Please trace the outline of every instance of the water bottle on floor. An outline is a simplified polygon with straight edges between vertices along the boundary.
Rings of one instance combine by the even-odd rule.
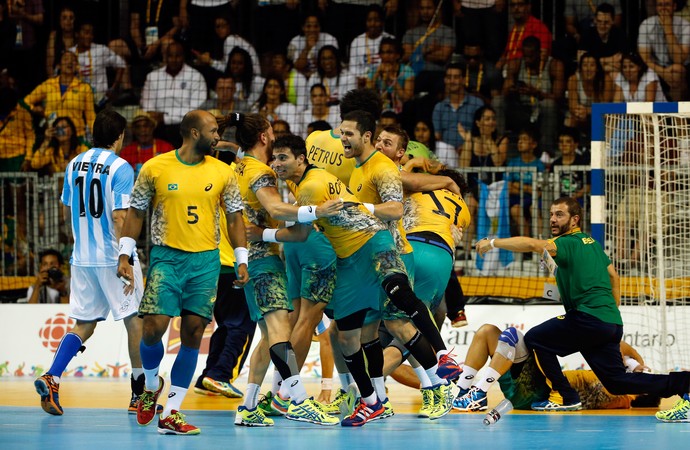
[[[513,406],[509,399],[504,399],[486,415],[483,421],[484,425],[488,426],[495,423],[503,416],[513,410]]]

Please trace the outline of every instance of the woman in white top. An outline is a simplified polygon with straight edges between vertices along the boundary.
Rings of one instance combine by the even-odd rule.
[[[620,73],[616,74],[614,82],[616,86],[614,97],[614,102],[666,102],[667,100],[663,92],[658,76],[653,70],[649,69],[639,55],[635,53],[631,53],[623,56],[621,64],[621,69]]]
[[[317,69],[308,80],[308,87],[318,83],[325,85],[329,105],[334,105],[339,103],[339,99],[347,92],[356,88],[357,84],[356,77],[343,68],[342,60],[337,48],[330,45],[326,45],[319,50],[317,58]]]
[[[293,61],[296,69],[308,77],[316,70],[316,59],[317,54],[322,47],[326,45],[331,45],[337,48],[338,46],[336,38],[327,33],[322,33],[318,15],[312,13],[308,13],[303,23],[302,30],[303,34],[293,38],[288,45],[287,54],[288,58]]]
[[[249,105],[253,105],[258,99],[263,89],[264,80],[259,74],[255,74],[251,57],[249,53],[244,49],[240,47],[234,47],[229,55],[228,62],[225,73],[234,79],[236,88],[235,97],[236,100],[245,102]]]
[[[303,136],[303,132],[301,120],[301,115],[296,106],[290,103],[287,99],[284,82],[282,76],[271,74],[266,77],[262,93],[256,103],[252,106],[251,111],[260,114],[272,123],[278,120],[283,120],[288,123],[292,133],[298,136]]]

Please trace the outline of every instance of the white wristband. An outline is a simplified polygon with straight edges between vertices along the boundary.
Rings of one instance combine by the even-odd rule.
[[[265,229],[264,228],[262,235],[262,239],[264,242],[268,242],[275,243],[279,242],[276,237],[276,232],[277,234],[278,229],[274,229],[269,228]]]
[[[285,227],[287,228],[292,226],[296,224],[296,222],[292,221],[285,221]]]
[[[494,248],[496,248],[494,244],[495,239],[491,239],[490,242],[491,249],[492,248],[496,249]]]
[[[243,247],[238,247],[234,249],[234,251],[235,259],[238,266],[242,264],[248,265],[248,252],[247,248]]]
[[[363,203],[363,204],[373,215],[375,212],[375,205],[371,203]]]
[[[332,390],[333,384],[333,379],[331,378],[323,378],[321,381],[321,389],[324,390]]]
[[[307,223],[312,222],[317,219],[316,212],[316,206],[311,205],[307,206],[300,206],[298,210],[297,221],[301,223]]]
[[[131,257],[135,251],[136,247],[136,240],[130,237],[125,236],[120,238],[119,243],[119,255],[125,255]]]
[[[631,357],[627,355],[623,357],[625,366],[626,366],[627,372],[633,372],[635,368],[639,366],[640,364],[638,361]]]

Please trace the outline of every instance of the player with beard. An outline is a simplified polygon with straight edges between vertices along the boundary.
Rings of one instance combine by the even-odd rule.
[[[524,337],[527,348],[534,352],[539,368],[544,374],[551,391],[548,397],[532,403],[532,409],[542,411],[570,411],[583,409],[579,395],[564,375],[557,357],[580,352],[597,377],[611,394],[650,394],[662,397],[677,395],[684,396],[672,409],[657,413],[657,419],[664,421],[689,421],[690,402],[687,397],[690,386],[690,372],[675,372],[665,375],[657,375],[646,373],[627,373],[620,350],[623,328],[622,318],[618,307],[620,303],[620,280],[610,260],[597,241],[579,229],[584,212],[577,200],[570,197],[561,197],[552,203],[550,210],[550,223],[553,239],[542,240],[521,236],[503,239],[481,239],[475,247],[481,257],[494,247],[519,252],[534,252],[542,254],[549,268],[555,275],[560,295],[566,311],[564,315],[549,320],[529,330]]]
[[[277,187],[277,175],[268,165],[273,157],[273,145],[275,138],[271,124],[262,115],[233,113],[226,121],[227,125],[237,127],[236,138],[238,143],[245,151],[245,155],[235,169],[244,208],[244,215],[250,226],[267,228],[262,242],[251,242],[249,248],[250,274],[251,280],[244,290],[252,319],[258,322],[261,332],[261,339],[251,356],[247,391],[243,405],[238,407],[234,424],[244,426],[270,426],[274,423],[257,407],[260,387],[271,360],[279,372],[291,400],[285,411],[285,417],[292,420],[309,422],[321,425],[337,425],[339,420],[325,413],[313,399],[308,397],[301,379],[296,356],[290,342],[291,328],[288,312],[293,308],[288,296],[285,267],[279,256],[279,247],[275,238],[275,230],[282,221],[296,221],[300,227],[310,230],[310,223],[320,217],[336,215],[342,207],[342,201],[336,200],[317,205],[296,206],[283,202]]]
[[[219,207],[225,209],[229,235],[237,261],[237,286],[243,286],[248,280],[246,238],[242,214],[242,203],[236,177],[228,165],[210,156],[219,139],[217,122],[214,116],[205,111],[195,110],[185,114],[180,126],[183,143],[179,149],[155,157],[144,164],[134,186],[120,241],[118,274],[126,284],[134,279],[130,262],[149,207],[153,206],[151,225],[152,246],[146,286],[138,313],[143,317],[143,333],[140,349],[145,377],[145,388],[138,405],[137,420],[140,425],[148,425],[155,417],[157,400],[164,386],[163,378],[158,376],[159,366],[165,352],[161,339],[173,317],[181,316],[180,336],[181,345],[171,372],[171,387],[164,410],[158,421],[158,433],[188,435],[201,433],[199,428],[187,423],[179,410],[195,371],[203,331],[211,320],[220,269],[219,249]]]
[[[355,159],[357,165],[350,178],[349,188],[377,218],[386,223],[396,243],[397,250],[403,255],[406,267],[410,270],[414,263],[410,245],[405,238],[401,220],[403,212],[403,183],[399,169],[391,159],[376,150],[373,140],[375,125],[373,117],[365,111],[354,111],[345,115],[339,128],[345,157]],[[394,308],[407,314],[421,334],[431,345],[438,358],[438,376],[451,381],[460,374],[461,370],[448,351],[428,309],[412,290],[407,272],[386,278],[383,288]],[[370,334],[368,326],[363,335],[376,337],[375,331]],[[381,349],[381,367],[383,367],[383,357]],[[367,352],[367,358],[371,360],[371,355]],[[425,369],[426,363],[419,361]]]

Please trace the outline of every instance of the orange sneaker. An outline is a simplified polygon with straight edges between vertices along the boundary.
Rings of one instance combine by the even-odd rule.
[[[63,415],[63,409],[59,403],[59,384],[55,382],[52,375],[48,374],[45,374],[35,380],[34,385],[37,392],[41,397],[41,407],[46,412],[53,415]]]
[[[185,419],[185,415],[175,410],[172,410],[170,415],[164,419],[160,418],[158,422],[158,432],[161,434],[190,435],[199,435],[201,430],[198,427],[188,424]]]
[[[139,397],[139,401],[137,407],[137,421],[139,425],[145,426],[151,423],[156,415],[157,407],[157,400],[164,386],[164,380],[159,375],[159,388],[154,392],[144,389],[143,393]]]

